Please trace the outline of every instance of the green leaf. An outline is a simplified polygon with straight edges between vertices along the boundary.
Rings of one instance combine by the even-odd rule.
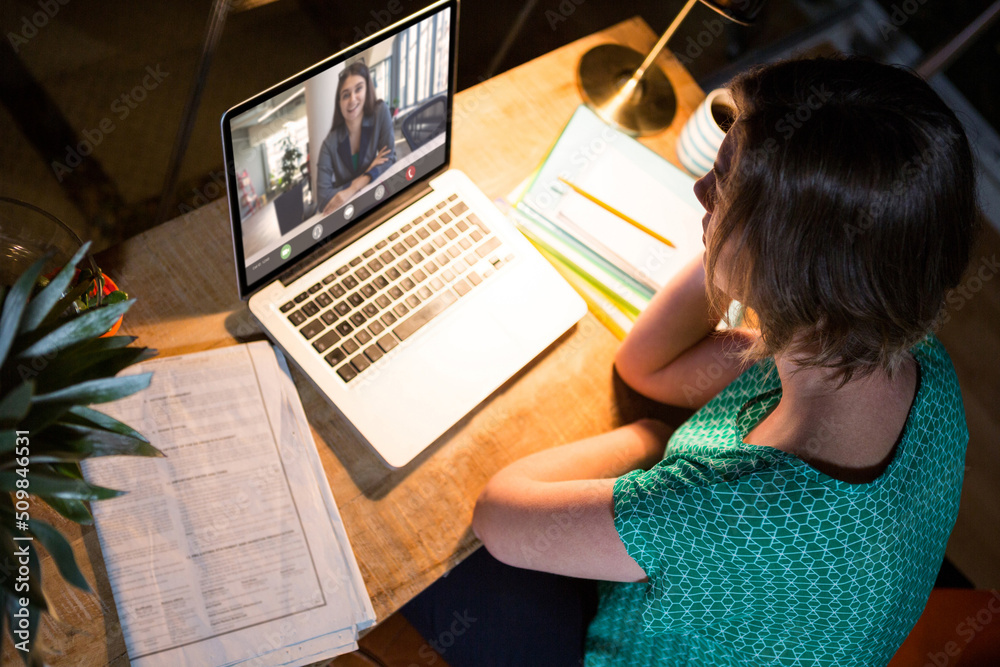
[[[0,432],[0,454],[13,453],[15,449],[16,435],[15,430],[4,430]]]
[[[90,592],[89,584],[83,576],[77,565],[71,545],[57,530],[47,523],[38,519],[33,518],[28,520],[28,529],[24,530],[11,530],[22,536],[32,536],[36,538],[35,543],[23,540],[15,543],[15,548],[25,544],[31,544],[40,543],[49,553],[56,565],[62,577],[70,583],[86,592]],[[5,526],[9,526],[13,529],[16,525],[16,517],[10,497],[5,495],[6,502],[0,503],[0,518]]]
[[[92,426],[135,438],[147,442],[147,438],[131,427],[103,413],[84,406],[73,406],[60,420],[65,423],[73,423]]]
[[[144,438],[140,439],[97,428],[74,424],[57,423],[45,430],[45,432],[36,437],[36,441],[41,441],[46,444],[56,445],[43,453],[58,449],[82,453],[84,458],[91,456],[128,455],[135,456],[162,457],[162,453],[154,447]],[[67,460],[80,460],[72,457]]]
[[[14,651],[20,656],[21,662],[25,667],[45,667],[45,663],[40,657],[39,643],[37,641],[37,631],[39,626],[41,611],[37,608],[29,604],[27,608],[27,627],[19,628],[21,619],[17,619],[13,616],[20,608],[18,595],[10,594],[0,590],[0,603],[3,612],[0,616],[2,620],[2,627],[11,635],[11,645],[15,647]],[[21,645],[21,638],[14,633],[18,630],[22,630],[27,636],[27,651],[16,650],[17,645]]]
[[[46,464],[42,465],[41,469],[56,476],[80,480],[84,479],[81,467],[76,462],[61,462],[63,463]]]
[[[16,340],[11,353],[21,356],[24,351],[63,326],[79,318],[81,314],[76,302],[70,303],[64,303],[64,301],[87,285],[77,285],[67,294],[60,301],[35,329],[20,333]],[[53,355],[34,357],[47,362]],[[82,338],[81,342],[97,337],[93,336],[88,338]],[[35,363],[35,370],[41,370]]]
[[[136,341],[138,338],[137,336],[115,335],[116,336],[105,337],[94,339],[95,343],[99,342],[103,347],[100,349],[115,349],[125,347]]]
[[[49,403],[60,403],[91,404],[112,401],[130,395],[148,387],[152,376],[151,372],[141,374],[92,380],[42,395],[36,395],[33,400],[33,405]]]
[[[25,349],[19,352],[18,357],[37,357],[49,355],[82,340],[99,336],[107,332],[119,317],[129,309],[135,301],[128,301],[121,303],[88,311],[72,319]]]
[[[55,324],[74,302],[89,290],[90,286],[86,281],[82,281],[61,298],[40,323],[39,328]]]
[[[29,568],[28,585],[26,591],[17,591],[15,587],[15,576],[7,576],[0,578],[0,585],[11,595],[27,597],[32,605],[47,611],[48,605],[41,584],[41,572],[37,556],[36,549],[29,549]],[[31,544],[26,541],[17,541],[13,539],[12,531],[2,530],[0,534],[0,561],[11,564],[12,568],[16,571],[20,563],[18,553],[24,544]],[[5,525],[14,525],[9,522],[9,511],[2,513]]]
[[[38,376],[35,391],[41,395],[82,382],[115,376],[119,372],[132,365],[149,359],[157,354],[156,350],[140,347],[113,347],[109,349],[102,342],[110,339],[96,338],[72,346],[61,351]]]
[[[62,443],[55,439],[47,439],[48,430],[36,436],[31,436],[30,443],[30,464],[35,465],[41,463],[76,462],[86,458],[92,454],[87,448],[82,451],[73,449],[70,443]],[[6,454],[0,460],[0,470],[16,468],[18,457],[14,456],[17,433],[13,430],[0,431],[0,454]]]
[[[85,242],[69,261],[49,283],[46,287],[29,302],[24,314],[20,328],[21,332],[30,331],[38,327],[58,302],[68,287],[75,273],[76,267],[91,246],[91,241]]]
[[[60,450],[56,448],[52,448],[40,453],[34,451],[35,443],[33,443],[33,448],[30,458],[33,465],[41,463],[51,463],[78,462],[89,457],[90,453],[70,450]],[[0,469],[9,469],[15,466],[10,462],[1,466]]]
[[[33,518],[30,522],[30,533],[34,535],[52,557],[63,579],[86,592],[91,592],[89,584],[78,567],[75,558],[71,545],[56,529],[43,521]]]
[[[34,382],[29,380],[23,383],[3,397],[0,401],[0,424],[15,426],[26,416],[30,408],[32,395],[34,391]]]
[[[41,403],[33,402],[32,406],[27,416],[22,420],[18,426],[18,430],[24,430],[34,433],[40,433],[46,428],[57,421],[71,406],[71,404],[55,402],[53,403]]]
[[[6,296],[0,316],[0,365],[5,361],[20,325],[25,308],[35,283],[45,264],[52,256],[51,251],[36,262],[22,274]]]
[[[103,301],[103,305],[110,305],[128,300],[128,294],[121,290],[117,290],[110,293],[104,297]]]
[[[93,517],[85,502],[77,500],[60,498],[49,496],[40,499],[63,517],[81,525],[93,525]]]
[[[52,496],[60,498],[82,500],[101,500],[119,496],[124,492],[89,484],[81,479],[73,479],[45,474],[33,470],[29,476],[29,486],[27,490],[31,493],[43,497]],[[0,473],[0,490],[13,492],[16,488],[16,481],[23,478],[13,471],[3,469]]]
[[[107,337],[94,337],[82,340],[67,349],[73,355],[83,355],[107,350],[124,348],[137,340],[135,336],[116,335]],[[53,325],[42,326],[32,335],[24,335],[23,337],[33,343],[38,341],[43,337],[54,331],[61,324],[57,323]],[[44,367],[36,370],[35,375],[39,374],[48,368],[48,363]],[[44,357],[33,358],[48,362],[51,361]]]

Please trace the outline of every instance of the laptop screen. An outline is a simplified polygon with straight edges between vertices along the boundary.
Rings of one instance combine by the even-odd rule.
[[[456,0],[445,0],[368,38],[226,112],[222,124],[240,296],[244,298],[293,265],[295,261],[393,201],[448,163],[456,11]],[[371,21],[366,28],[379,27]]]

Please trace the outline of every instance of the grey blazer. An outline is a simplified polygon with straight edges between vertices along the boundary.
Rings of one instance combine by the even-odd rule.
[[[353,179],[365,172],[380,148],[389,147],[387,161],[367,172],[373,180],[396,161],[395,140],[392,119],[385,101],[377,100],[372,116],[364,116],[362,120],[358,166],[355,171],[352,163],[349,138],[346,126],[342,126],[331,131],[323,142],[317,164],[317,179],[318,211],[322,210],[335,194],[349,185]]]

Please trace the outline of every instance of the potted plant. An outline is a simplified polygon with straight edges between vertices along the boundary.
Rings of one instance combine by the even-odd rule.
[[[112,305],[126,301],[128,297],[127,293],[120,289],[112,278],[103,273],[98,267],[93,270],[89,269],[77,269],[75,276],[71,282],[71,286],[82,284],[92,285],[90,289],[73,302],[72,306],[78,313],[89,309]],[[103,337],[114,336],[119,329],[124,317],[123,314],[115,321],[110,329],[101,336]],[[39,280],[41,288],[46,285],[50,277]]]
[[[290,137],[286,136],[281,143],[281,147],[283,151],[281,167],[282,174],[281,183],[282,190],[288,190],[294,182],[296,176],[299,172],[299,167],[302,154],[301,150],[293,144]]]
[[[89,406],[137,393],[149,385],[151,373],[114,377],[118,372],[155,354],[155,350],[128,346],[135,338],[106,334],[134,302],[122,297],[100,298],[109,282],[98,272],[83,280],[76,267],[90,247],[85,243],[52,279],[39,281],[48,257],[37,260],[3,293],[0,311],[0,561],[15,566],[9,575],[0,570],[0,607],[5,627],[26,665],[43,664],[36,643],[41,614],[51,608],[44,592],[38,547],[46,549],[63,580],[88,592],[90,588],[77,565],[70,544],[57,529],[40,518],[42,503],[67,519],[84,525],[93,522],[87,503],[119,495],[117,491],[85,482],[78,462],[90,457],[114,455],[163,456],[141,433]],[[91,303],[86,308],[72,307],[78,300]]]

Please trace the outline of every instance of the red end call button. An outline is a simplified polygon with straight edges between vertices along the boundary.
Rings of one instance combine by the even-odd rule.
[[[405,172],[405,176],[408,181],[414,179],[416,172],[415,166],[412,165],[407,168]]]

